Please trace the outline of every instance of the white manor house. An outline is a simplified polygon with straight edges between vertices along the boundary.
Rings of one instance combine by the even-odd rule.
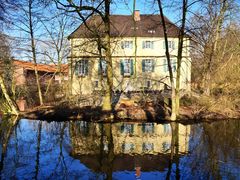
[[[134,16],[130,15],[110,15],[111,27],[110,26],[111,41],[111,48],[113,68],[114,83],[114,90],[117,90],[125,92],[130,91],[138,91],[147,90],[160,91],[169,84],[169,75],[165,53],[165,46],[163,30],[161,23],[161,19],[160,15],[151,15],[145,14],[141,15],[139,11],[135,11]],[[72,89],[74,94],[90,94],[94,91],[103,89],[106,78],[106,64],[104,60],[104,53],[100,56],[97,46],[95,32],[97,32],[102,24],[101,18],[98,16],[93,16],[86,21],[87,25],[93,29],[93,31],[88,30],[88,29],[83,22],[69,37],[71,47],[71,53],[69,60],[72,65],[73,79]],[[190,41],[189,37],[187,35],[184,39],[183,58],[181,66],[180,88],[188,91],[190,90],[191,74]],[[169,48],[174,76],[176,71],[177,52],[179,28],[165,17],[167,28]]]

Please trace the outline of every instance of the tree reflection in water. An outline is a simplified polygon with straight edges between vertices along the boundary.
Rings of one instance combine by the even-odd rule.
[[[20,120],[18,124],[10,126],[2,121],[0,130],[1,136],[0,153],[1,151],[1,179],[15,179],[19,178],[32,179],[131,179],[228,179],[238,179],[240,170],[240,134],[240,121],[223,121],[211,123],[203,123],[187,126],[173,122],[169,124],[143,123],[119,123],[107,124],[89,123],[80,121],[68,122],[52,122]]]
[[[1,173],[3,168],[5,155],[6,155],[8,144],[10,137],[14,129],[14,128],[18,121],[17,117],[3,117],[0,122],[0,150],[1,154],[0,165],[0,175]]]

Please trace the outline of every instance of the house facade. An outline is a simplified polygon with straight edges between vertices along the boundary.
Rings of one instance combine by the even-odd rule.
[[[34,72],[35,66],[33,62],[32,62],[16,60],[12,60],[13,68],[13,80],[16,86],[25,85],[31,85],[36,86],[36,82],[35,71]],[[38,64],[37,63],[36,68],[38,72],[39,78],[41,85],[48,84],[51,79],[52,79],[54,83],[61,83],[61,80],[68,80],[68,65],[66,64],[61,65],[61,71],[63,78],[60,77],[60,73],[57,66],[56,65],[42,64]]]
[[[135,11],[134,16],[128,15],[110,15],[111,26],[110,30],[111,38],[111,48],[114,91],[121,91],[125,92],[132,91],[141,91],[145,90],[158,91],[162,90],[170,84],[169,79],[169,75],[166,56],[165,55],[165,43],[163,35],[163,28],[162,28],[160,15],[140,15],[140,11]],[[98,38],[102,27],[102,23],[99,16],[92,16],[85,24],[81,24],[69,37],[71,48],[71,55],[69,59],[72,69],[73,76],[72,87],[73,93],[78,94],[90,94],[94,91],[104,89],[104,85],[106,82],[106,66],[104,50],[99,48],[99,43],[104,43],[103,40]],[[180,87],[185,90],[190,91],[191,73],[191,62],[189,49],[190,41],[187,35],[184,39],[183,60],[181,66],[181,80]],[[171,59],[172,68],[175,76],[176,76],[177,60],[177,52],[179,28],[166,18],[165,17],[168,33],[169,48]]]

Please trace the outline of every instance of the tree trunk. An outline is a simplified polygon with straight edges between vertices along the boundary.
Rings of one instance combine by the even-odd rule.
[[[15,104],[10,97],[8,93],[2,77],[0,74],[0,86],[2,90],[2,92],[10,108],[11,113],[15,115],[18,115],[19,114],[17,108]]]
[[[176,94],[174,81],[172,68],[171,65],[170,55],[168,45],[168,39],[166,26],[164,17],[163,10],[161,2],[161,0],[158,0],[158,3],[161,17],[163,29],[164,31],[164,37],[166,50],[165,55],[166,53],[168,67],[169,73],[170,82],[171,86],[171,102],[172,100],[171,107],[171,115],[170,120],[175,121],[176,119]]]
[[[171,129],[171,144],[170,151],[169,164],[166,178],[167,180],[171,179],[171,174],[173,167],[174,163],[177,167],[176,168],[176,176],[178,175],[179,176],[178,162],[177,164],[178,161],[179,163],[178,159],[179,157],[178,158],[179,144],[179,128],[177,123],[176,122],[172,122],[170,123]],[[177,162],[174,162],[174,158],[175,160],[176,158]],[[176,178],[177,179],[181,179],[179,178],[180,177]]]
[[[104,20],[105,30],[105,41],[106,45],[105,46],[106,54],[107,72],[107,83],[104,98],[103,96],[103,101],[102,110],[111,112],[113,108],[112,105],[112,98],[113,80],[112,63],[111,51],[110,38],[110,0],[106,0],[105,3],[105,16]]]
[[[34,179],[38,179],[39,170],[40,154],[41,146],[40,148],[41,142],[42,126],[42,121],[39,121],[38,128],[37,144],[36,158],[35,163],[36,161],[35,168],[35,175]]]
[[[69,62],[70,64],[68,76],[68,92],[67,97],[70,98],[72,96],[73,92],[73,78],[74,72],[73,74],[74,70],[74,67],[76,67],[72,64],[74,64],[73,61],[73,40],[70,40],[71,45],[72,49],[71,47],[71,53],[70,62]]]
[[[183,0],[182,14],[181,27],[179,32],[178,51],[177,60],[177,64],[176,87],[176,116],[180,115],[179,114],[180,104],[180,86],[181,78],[180,80],[181,74],[181,69],[182,59],[183,45],[185,30],[185,26],[186,18],[187,8],[188,0]]]
[[[10,138],[13,132],[14,128],[18,121],[18,117],[12,117],[7,119],[7,123],[6,122],[2,122],[0,125],[1,144],[2,144],[1,150],[0,165],[0,176],[1,178],[1,173],[4,167],[3,168],[4,162],[4,160],[6,156],[8,146]],[[5,121],[6,121],[6,120],[2,120]],[[0,77],[1,79],[1,75]]]
[[[29,0],[28,13],[29,13],[29,26],[31,42],[31,46],[32,56],[34,64],[34,71],[36,79],[37,87],[38,91],[39,101],[40,105],[43,105],[43,101],[41,87],[40,83],[39,78],[37,67],[36,54],[35,44],[34,37],[33,29],[32,18],[32,0]]]

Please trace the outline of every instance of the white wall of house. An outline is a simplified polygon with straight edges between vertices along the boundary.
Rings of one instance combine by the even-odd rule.
[[[160,37],[137,37],[137,50],[135,55],[135,37],[128,37],[124,38],[112,38],[111,48],[113,65],[114,85],[115,90],[132,91],[138,91],[143,90],[143,87],[149,86],[149,90],[162,90],[164,87],[164,83],[169,84],[169,74],[165,54],[164,39]],[[80,94],[90,94],[94,90],[100,90],[102,87],[101,75],[99,75],[99,53],[97,50],[97,46],[93,39],[80,38],[78,39],[71,39],[72,52],[71,57],[73,62],[76,62],[80,60],[88,60],[88,73],[85,75],[78,75],[74,74],[73,79],[73,93]],[[181,67],[181,89],[190,90],[191,74],[191,62],[189,48],[190,40],[186,39],[184,40],[183,59]],[[121,74],[121,62],[126,59],[132,59],[134,73],[128,77]],[[174,48],[170,46],[170,51],[171,59],[176,62],[178,39],[176,38],[169,38],[170,43]],[[142,60],[149,59],[154,62],[154,70],[151,72],[143,72],[142,65],[143,67]],[[131,42],[129,46],[123,49],[121,44],[126,41]],[[148,47],[150,48],[143,47],[143,43],[147,41],[154,45]],[[106,78],[102,77],[103,81]],[[173,41],[174,45],[172,45]]]

